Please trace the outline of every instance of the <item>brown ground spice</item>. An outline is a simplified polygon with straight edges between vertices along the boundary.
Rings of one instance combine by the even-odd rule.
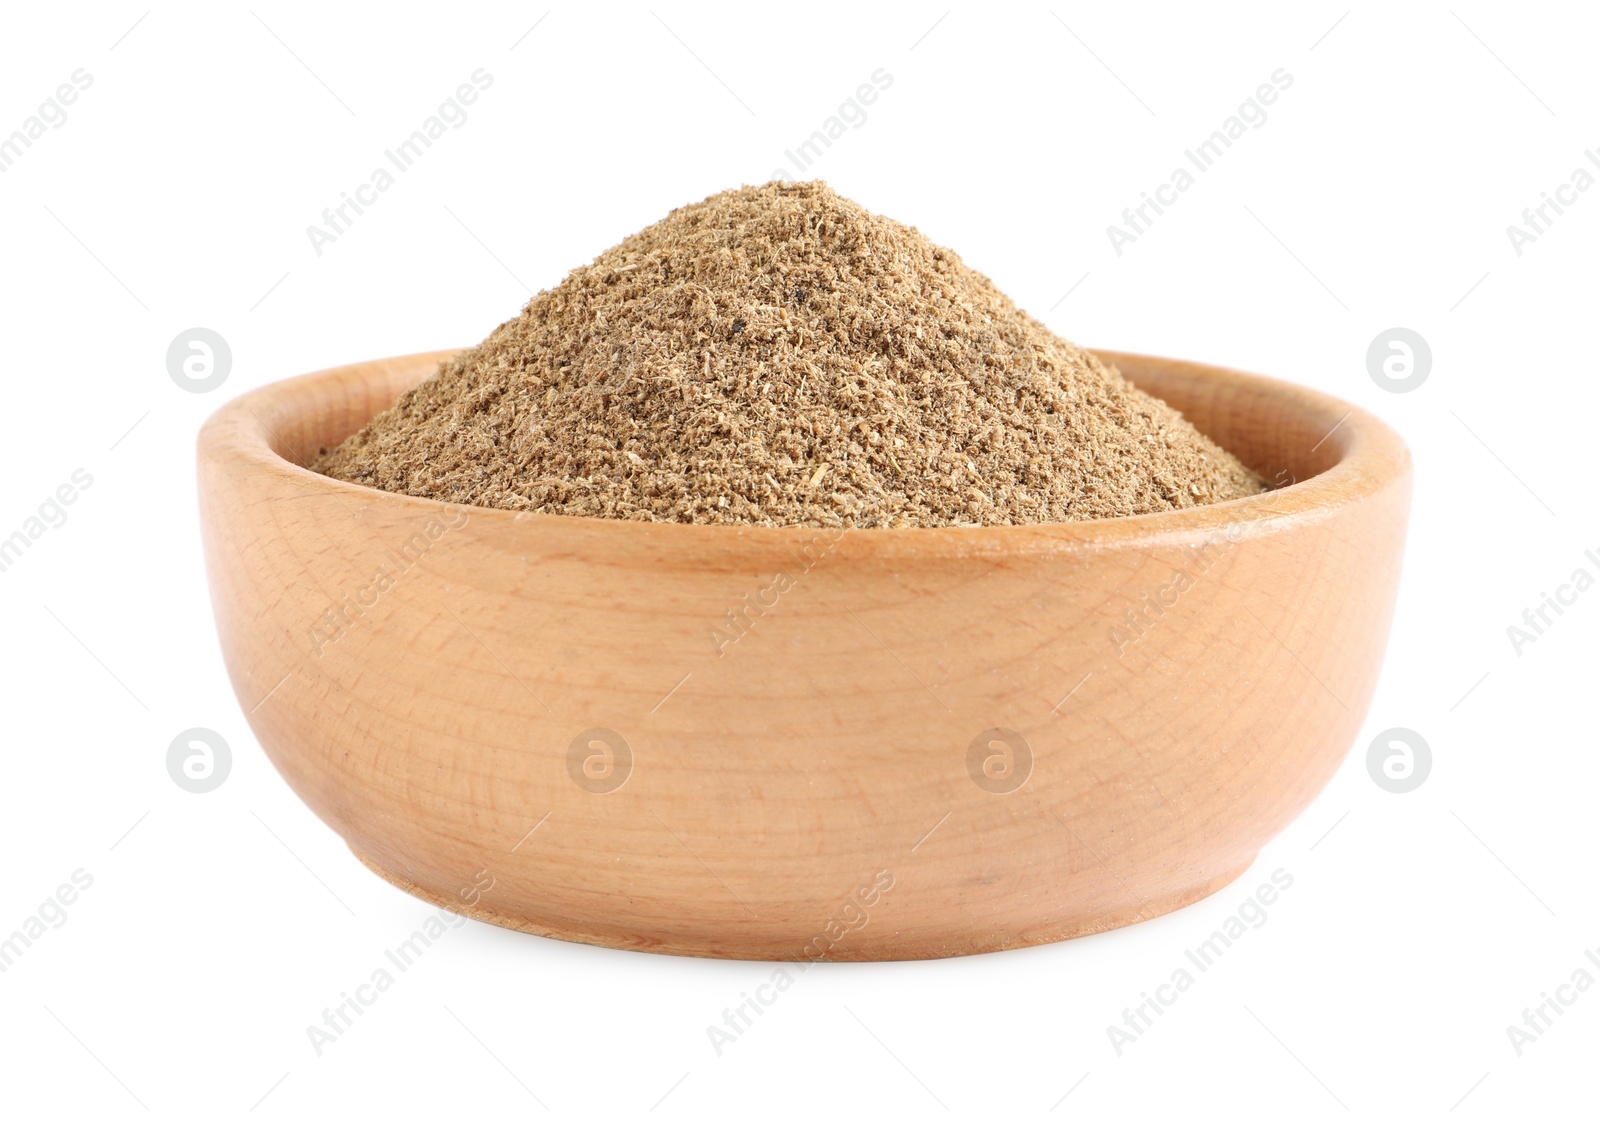
[[[312,466],[335,478],[442,501],[557,514],[668,522],[873,527],[1057,522],[1167,511],[1258,493],[1263,481],[1170,408],[1020,310],[988,280],[910,227],[872,214],[820,182],[743,187],[676,210],[531,299],[523,311]]]

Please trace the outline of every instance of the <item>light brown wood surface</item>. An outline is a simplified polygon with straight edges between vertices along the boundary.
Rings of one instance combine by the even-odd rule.
[[[526,932],[624,948],[737,958],[867,960],[958,955],[1066,939],[1162,914],[1225,886],[1311,801],[1341,762],[1362,722],[1382,660],[1400,567],[1411,480],[1403,442],[1376,418],[1307,388],[1197,364],[1114,353],[1102,354],[1264,475],[1300,481],[1267,495],[1164,515],[1031,527],[844,531],[644,524],[460,508],[333,481],[301,468],[435,369],[440,352],[344,367],[267,386],[225,405],[201,431],[199,461],[204,540],[221,645],[242,710],[281,775],[372,869],[417,896]],[[1031,750],[1032,768],[1016,791],[986,791],[969,771],[969,745],[1002,787],[1022,779],[1021,752],[1005,740]],[[612,735],[633,757],[625,784],[604,793],[606,755]],[[1132,636],[1125,613],[1144,608],[1143,634],[1119,647],[1113,628]],[[727,614],[755,605],[737,642]]]

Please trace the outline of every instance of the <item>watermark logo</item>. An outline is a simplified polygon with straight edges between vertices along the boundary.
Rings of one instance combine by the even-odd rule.
[[[173,382],[183,390],[197,394],[209,392],[218,388],[225,382],[231,370],[231,348],[220,334],[208,328],[194,327],[179,333],[169,345],[166,358],[168,372]]]
[[[586,791],[595,794],[606,794],[616,791],[626,783],[633,769],[633,756],[630,745],[618,732],[602,727],[594,727],[579,733],[570,743],[567,755],[568,773],[573,782]]]
[[[1395,794],[1404,794],[1415,790],[1423,784],[1431,771],[1431,749],[1419,733],[1403,727],[1395,727],[1378,734],[1371,743],[1367,755],[1367,769],[1375,784],[1386,791]]]
[[[994,726],[979,733],[968,745],[966,759],[969,776],[978,787],[993,794],[1008,794],[1021,788],[1030,777],[1033,765],[1033,753],[1026,739],[1018,731]]]
[[[1423,336],[1410,328],[1393,327],[1378,334],[1369,345],[1366,357],[1368,373],[1374,383],[1390,393],[1408,393],[1420,387],[1429,376],[1432,361],[1431,348]]]
[[[167,770],[173,782],[185,791],[195,794],[204,794],[216,790],[225,782],[231,771],[231,750],[219,733],[203,727],[194,727],[178,734],[169,745],[166,760]]]

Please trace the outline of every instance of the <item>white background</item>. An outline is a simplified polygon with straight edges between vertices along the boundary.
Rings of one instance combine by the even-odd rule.
[[[0,28],[0,134],[17,127],[79,67],[94,83],[0,178],[0,300],[7,344],[0,537],[15,530],[79,467],[94,483],[0,580],[6,746],[0,794],[0,937],[22,923],[78,868],[94,883],[0,978],[0,1099],[7,1117],[335,1118],[646,1113],[689,1118],[1011,1115],[1152,1118],[1179,1112],[1243,1118],[1474,1118],[1593,1113],[1600,988],[1586,993],[1519,1057],[1505,1031],[1600,948],[1595,684],[1600,592],[1590,592],[1519,656],[1505,630],[1598,550],[1594,281],[1600,190],[1591,191],[1518,256],[1505,231],[1600,146],[1591,21],[1579,5],[1062,5],[1055,8],[748,4],[615,7],[328,5],[261,0],[259,5],[9,5]],[[262,756],[226,680],[210,616],[196,525],[192,444],[200,421],[234,394],[308,369],[476,341],[567,270],[680,204],[764,179],[878,67],[894,84],[812,168],[842,192],[947,244],[1063,335],[1087,345],[1178,355],[1297,379],[1379,413],[1406,435],[1416,459],[1415,506],[1398,613],[1383,678],[1361,738],[1325,793],[1233,887],[1178,914],[1067,944],[953,961],[815,968],[719,1057],[705,1034],[771,967],[601,951],[470,923],[453,931],[320,1058],[305,1033],[432,910],[374,877],[295,798]],[[348,233],[316,255],[304,231],[480,66],[494,86]],[[1278,867],[1295,879],[1268,917],[1120,1057],[1105,1033]],[[1269,115],[1119,257],[1105,231],[1279,67],[1295,79]],[[1366,743],[1392,725],[1415,729],[1433,746],[1433,772],[1412,794],[1385,793],[1367,774]],[[233,771],[218,791],[194,796],[168,779],[167,743],[193,725],[218,730],[233,748]],[[225,386],[193,395],[167,376],[168,342],[197,324],[222,333],[235,357]],[[1423,333],[1435,360],[1423,387],[1395,395],[1368,378],[1368,342],[1397,324]]]

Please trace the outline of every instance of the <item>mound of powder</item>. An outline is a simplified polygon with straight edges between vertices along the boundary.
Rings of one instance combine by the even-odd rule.
[[[743,187],[676,210],[532,298],[524,309],[312,466],[333,478],[448,502],[567,515],[668,522],[869,527],[1041,523],[1168,511],[1259,493],[1261,479],[1168,407],[1021,311],[984,276],[910,227],[870,213],[820,182]]]

